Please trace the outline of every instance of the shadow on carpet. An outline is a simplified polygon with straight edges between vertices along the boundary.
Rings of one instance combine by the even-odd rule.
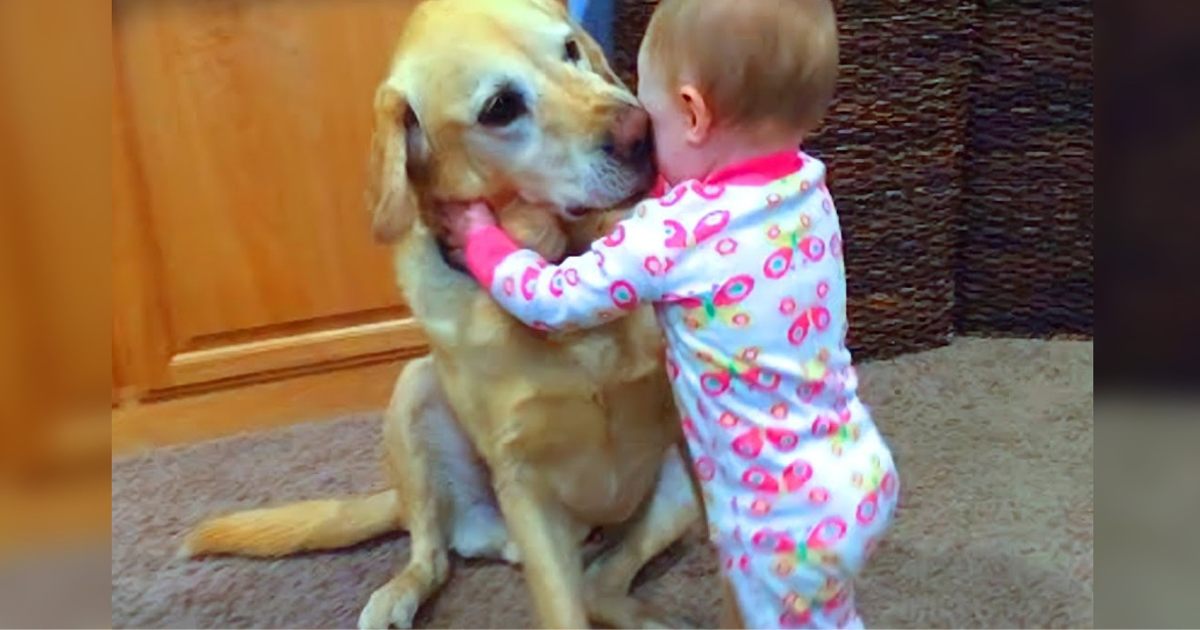
[[[1091,342],[959,339],[950,347],[862,366],[862,393],[893,446],[903,485],[898,523],[859,585],[861,610],[868,626],[896,628],[1075,628],[1092,626],[1092,392],[1093,351]],[[204,516],[266,504],[373,490],[381,483],[378,416],[360,416],[160,451],[112,463],[112,619],[114,627],[201,628],[352,628],[371,591],[383,584],[409,551],[406,536],[391,536],[353,549],[267,561],[228,558],[182,561],[174,555],[184,531]],[[417,617],[417,627],[466,628],[520,628],[535,624],[520,571],[498,564],[457,562],[451,582]],[[719,594],[714,558],[696,532],[649,565],[634,592],[700,627],[717,627]]]

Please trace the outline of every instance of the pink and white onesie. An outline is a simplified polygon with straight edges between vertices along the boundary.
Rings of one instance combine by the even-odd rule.
[[[667,365],[706,506],[710,531],[748,627],[862,627],[854,603],[853,580],[893,518],[899,484],[890,451],[856,392],[857,380],[847,348],[846,288],[839,221],[825,183],[825,165],[800,151],[752,159],[699,180],[684,182],[637,206],[631,215],[586,253],[552,266],[531,251],[520,249],[499,227],[478,231],[466,244],[467,267],[504,308],[529,325],[546,331],[598,325],[646,303],[652,303],[667,338]]]

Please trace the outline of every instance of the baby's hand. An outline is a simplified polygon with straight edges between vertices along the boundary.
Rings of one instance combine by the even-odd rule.
[[[447,233],[447,246],[455,251],[463,248],[470,237],[479,230],[497,225],[496,220],[490,208],[482,201],[477,201],[465,204],[461,203],[445,204],[442,208],[442,223]]]

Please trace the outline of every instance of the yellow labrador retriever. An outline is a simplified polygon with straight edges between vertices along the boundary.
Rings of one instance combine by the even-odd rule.
[[[340,548],[404,527],[411,533],[411,557],[392,580],[374,592],[359,619],[360,628],[410,627],[419,605],[448,579],[450,554],[521,562],[540,622],[547,627],[585,627],[590,620],[618,627],[648,627],[668,621],[628,596],[633,577],[646,562],[680,537],[699,517],[661,354],[661,338],[649,308],[589,331],[549,335],[529,329],[499,309],[475,281],[455,267],[440,245],[438,205],[481,197],[497,208],[502,225],[519,240],[552,261],[585,247],[623,215],[583,209],[621,207],[646,190],[652,176],[648,121],[632,95],[616,78],[599,49],[554,0],[430,0],[416,8],[401,35],[389,73],[376,92],[371,207],[376,238],[394,245],[394,263],[403,295],[431,339],[432,354],[405,366],[384,419],[384,443],[391,487],[369,496],[306,502],[228,515],[203,522],[189,534],[182,551],[187,556],[221,553],[274,557],[304,550]],[[597,527],[615,533],[616,543],[585,569],[580,544]]]

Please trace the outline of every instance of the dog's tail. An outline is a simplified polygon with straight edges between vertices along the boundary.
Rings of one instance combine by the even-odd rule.
[[[206,520],[190,531],[179,551],[180,557],[189,558],[205,555],[235,555],[257,557],[277,557],[305,551],[337,549],[353,545],[402,528],[404,521],[397,490],[385,490],[374,494],[338,499],[305,501],[274,507],[238,512]]]

